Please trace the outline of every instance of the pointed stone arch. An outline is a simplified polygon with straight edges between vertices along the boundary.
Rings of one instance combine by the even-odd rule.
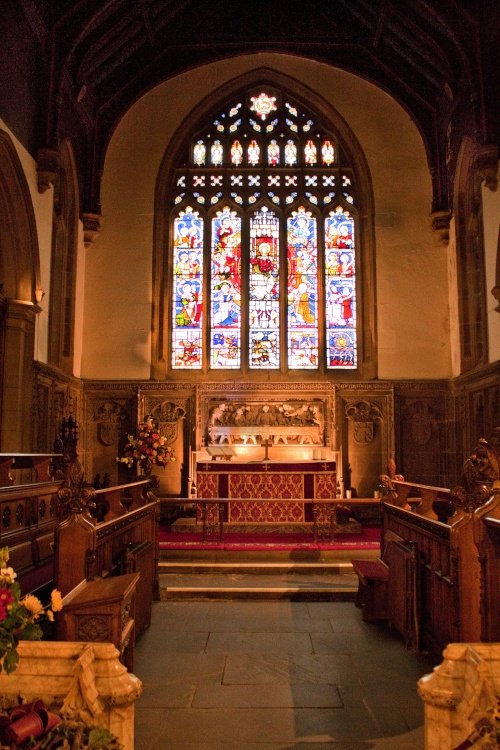
[[[40,267],[35,218],[29,188],[16,150],[8,133],[0,129],[0,221],[1,233],[0,274],[4,297],[20,301],[32,303],[36,302],[36,293],[40,286]]]
[[[8,133],[0,129],[0,281],[2,285],[0,303],[0,450],[28,451],[31,446],[31,426],[32,382],[36,315],[39,309],[36,303],[41,294],[39,249],[34,212],[30,193],[19,157]]]

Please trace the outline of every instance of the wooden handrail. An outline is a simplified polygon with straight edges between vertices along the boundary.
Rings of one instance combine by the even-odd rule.
[[[134,508],[142,506],[148,502],[151,502],[153,498],[148,496],[148,492],[152,485],[151,479],[142,479],[136,481],[95,490],[96,516],[99,521],[102,521],[120,517]]]
[[[232,503],[265,502],[295,503],[316,504],[324,504],[328,505],[333,504],[341,505],[364,504],[380,504],[381,498],[287,498],[166,498],[162,497],[160,500],[161,504],[180,505],[190,505],[203,503],[224,504]]]
[[[48,481],[52,478],[49,469],[54,459],[62,459],[63,455],[59,453],[26,453],[19,452],[15,453],[0,453],[0,487],[5,486],[12,486],[14,483],[14,478],[10,475],[11,470],[30,469],[34,470],[38,481]]]
[[[276,499],[270,498],[160,498],[160,505],[193,505],[200,506],[203,535],[203,539],[212,538],[222,539],[224,531],[224,508],[230,504],[278,502],[282,504],[300,503],[304,505],[309,505],[313,507],[313,535],[316,540],[319,535],[319,527],[327,527],[327,535],[329,539],[333,538],[336,525],[337,507],[342,506],[369,504],[380,504],[380,499],[376,498],[283,498]],[[324,513],[319,514],[319,505]]]

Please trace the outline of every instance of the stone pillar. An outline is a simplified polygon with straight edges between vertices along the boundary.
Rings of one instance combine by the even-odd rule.
[[[0,374],[0,451],[30,452],[31,448],[32,434],[33,364],[36,316],[40,309],[32,303],[8,299],[3,302],[1,323],[2,331],[1,339],[3,348],[0,358],[3,362]]]

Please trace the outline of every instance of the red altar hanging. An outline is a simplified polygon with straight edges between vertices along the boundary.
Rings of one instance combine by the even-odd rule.
[[[253,498],[249,503],[228,503],[224,520],[230,523],[270,523],[282,522],[289,523],[309,521],[310,506],[305,510],[299,499],[323,499],[334,498],[336,493],[336,465],[334,461],[280,462],[275,461],[248,463],[238,463],[217,461],[197,462],[197,498],[202,499],[217,498],[230,499]],[[279,503],[280,499],[294,500],[297,497],[297,502]]]

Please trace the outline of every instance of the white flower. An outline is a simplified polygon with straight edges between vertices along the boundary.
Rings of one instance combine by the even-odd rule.
[[[12,583],[17,576],[17,574],[11,566],[6,568],[0,568],[0,579],[7,583]]]

